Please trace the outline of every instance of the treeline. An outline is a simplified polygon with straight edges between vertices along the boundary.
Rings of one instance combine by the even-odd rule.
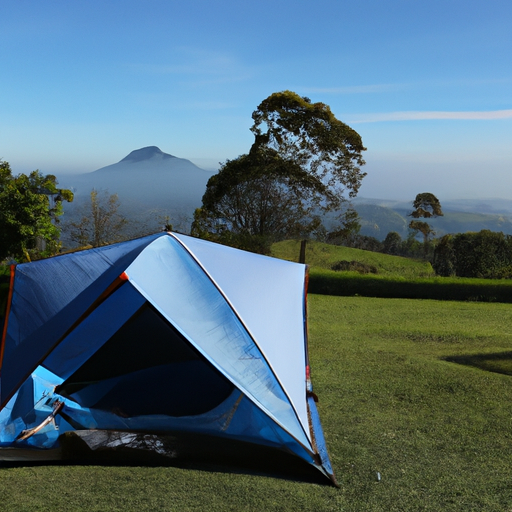
[[[439,239],[428,241],[426,251],[423,243],[417,240],[414,234],[403,240],[397,232],[390,232],[382,242],[373,237],[357,235],[343,240],[325,240],[340,245],[398,256],[426,259],[431,262],[433,268],[438,276],[450,277],[454,276],[461,277],[496,279],[512,279],[512,235],[486,230],[478,232],[470,232],[446,235]]]
[[[348,247],[393,255],[414,258],[425,258],[425,247],[423,243],[416,239],[416,233],[412,232],[408,237],[404,239],[396,232],[389,232],[384,241],[379,241],[376,237],[356,234],[352,234],[344,237],[334,236],[328,234],[323,241],[336,245],[340,245]],[[434,252],[434,242],[427,242],[427,259],[432,259]]]
[[[432,264],[436,273],[441,276],[476,277],[493,279],[512,278],[512,235],[506,235],[501,232],[493,232],[486,229],[476,233],[472,232],[446,235],[439,240],[435,247]]]

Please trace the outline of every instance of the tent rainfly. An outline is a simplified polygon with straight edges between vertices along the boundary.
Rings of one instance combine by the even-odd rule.
[[[108,458],[123,448],[132,454],[149,453],[165,457],[199,457],[205,453],[248,457],[263,456],[270,471],[278,459],[318,470],[336,484],[325,444],[309,376],[306,316],[306,266],[250,253],[174,233],[161,233],[135,240],[10,267],[11,277],[0,350],[0,460],[78,459],[94,452]]]

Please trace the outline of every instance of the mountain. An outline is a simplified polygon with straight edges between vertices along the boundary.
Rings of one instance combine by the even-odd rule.
[[[68,182],[62,181],[62,186],[73,190],[75,194],[75,202],[65,206],[65,215],[68,219],[73,217],[81,205],[88,201],[92,189],[118,195],[123,214],[129,217],[151,217],[158,218],[160,224],[162,219],[169,215],[171,222],[183,221],[186,217],[189,226],[195,209],[201,206],[201,200],[206,188],[207,181],[214,174],[200,168],[188,160],[165,153],[155,146],[150,146],[133,151],[118,162],[88,173],[67,177]]]

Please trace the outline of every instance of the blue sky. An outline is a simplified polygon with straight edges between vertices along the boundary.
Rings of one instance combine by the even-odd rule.
[[[253,139],[250,129],[252,112],[270,93],[288,89],[329,105],[335,115],[361,133],[366,148],[367,174],[359,196],[412,200],[418,192],[430,191],[442,199],[498,197],[512,199],[512,1],[431,0],[311,0],[186,0],[101,0],[19,0],[0,3],[2,42],[0,49],[0,158],[9,162],[15,173],[37,169],[58,175],[90,171],[117,162],[132,150],[151,145],[207,168],[248,151]]]

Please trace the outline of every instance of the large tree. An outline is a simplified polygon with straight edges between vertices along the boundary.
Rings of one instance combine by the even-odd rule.
[[[357,193],[365,174],[360,168],[365,163],[361,153],[366,150],[358,133],[347,125],[336,118],[328,106],[322,103],[312,103],[310,99],[289,91],[273,93],[261,103],[252,115],[254,123],[250,130],[256,135],[252,150],[263,147],[273,148],[285,159],[295,162],[314,179],[326,185],[324,196],[323,207],[331,209],[339,207],[344,198],[344,193],[353,198]]]
[[[56,177],[52,175],[44,175],[37,170],[28,175],[22,174],[14,176],[8,163],[0,160],[0,260],[10,257],[21,259],[28,259],[55,254],[60,249],[58,218],[62,213],[62,201],[73,201],[73,195],[71,191],[64,189],[59,189]]]
[[[347,197],[355,197],[365,174],[359,169],[364,163],[361,153],[365,150],[360,135],[334,116],[327,105],[315,103],[290,91],[284,91],[270,96],[260,104],[253,114],[254,123],[251,129],[256,137],[249,153],[225,163],[217,174],[209,180],[201,208],[196,214],[192,230],[194,234],[214,238],[225,243],[247,247],[247,240],[257,238],[266,246],[273,241],[287,237],[304,236],[319,227],[321,214],[326,211],[338,210]]]
[[[220,172],[209,179],[202,203],[202,208],[197,210],[192,227],[192,234],[231,245],[259,252],[266,252],[272,242],[289,236],[304,236],[317,228],[320,223],[318,216],[314,214],[312,204],[315,197],[323,192],[324,186],[311,179],[310,175],[294,162],[284,159],[274,150],[267,148],[259,148],[226,163],[221,167]]]

